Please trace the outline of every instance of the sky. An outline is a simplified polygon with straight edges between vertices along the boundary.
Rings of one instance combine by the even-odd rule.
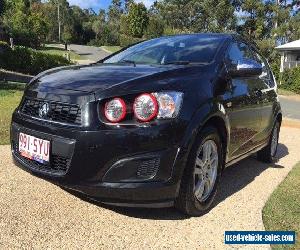
[[[108,9],[108,6],[111,4],[111,0],[69,0],[67,1],[71,4],[69,5],[75,5],[80,6],[80,7],[85,9],[88,8],[92,8],[96,13],[100,10],[98,9]],[[143,2],[148,9],[152,4],[153,4],[154,0],[134,0],[137,2]]]

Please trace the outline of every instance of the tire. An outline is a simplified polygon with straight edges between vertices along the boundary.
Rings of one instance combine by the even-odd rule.
[[[257,152],[257,156],[258,160],[259,160],[266,163],[273,163],[276,159],[275,155],[276,156],[278,145],[279,136],[280,128],[280,122],[278,121],[277,120],[272,130],[272,132],[269,139],[268,145],[259,151]]]
[[[181,180],[181,184],[178,197],[175,202],[175,207],[184,213],[190,216],[199,216],[208,212],[212,206],[212,204],[216,195],[220,179],[223,162],[223,150],[221,141],[217,128],[210,126],[208,126],[203,128],[197,137],[189,155],[185,169]],[[205,155],[209,155],[209,147],[211,152],[209,160],[205,160]],[[211,184],[209,189],[209,183]]]

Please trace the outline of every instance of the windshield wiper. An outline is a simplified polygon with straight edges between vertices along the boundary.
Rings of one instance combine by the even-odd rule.
[[[171,64],[180,65],[186,65],[190,64],[190,61],[171,61],[169,62],[164,63],[161,65],[167,65]]]
[[[136,65],[135,61],[129,60],[122,60],[119,62],[122,62],[131,64],[135,65],[133,66],[136,67]]]

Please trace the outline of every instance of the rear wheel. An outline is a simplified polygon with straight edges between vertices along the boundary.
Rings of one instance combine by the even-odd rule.
[[[277,152],[278,144],[279,137],[280,125],[279,121],[276,121],[269,139],[268,145],[259,151],[258,150],[257,156],[258,160],[263,161],[261,162],[271,163],[275,161],[275,157]]]
[[[204,128],[200,133],[195,144],[192,149],[181,181],[180,192],[175,204],[178,209],[191,216],[198,216],[204,214],[210,209],[216,194],[222,168],[223,157],[222,154],[222,144],[216,128],[208,126]]]

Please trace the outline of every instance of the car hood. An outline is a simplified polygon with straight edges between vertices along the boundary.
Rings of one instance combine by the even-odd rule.
[[[57,89],[63,90],[64,89],[89,93],[104,90],[122,84],[141,78],[162,73],[162,72],[171,71],[185,67],[181,65],[164,66],[156,65],[158,66],[148,65],[136,65],[136,68],[132,65],[108,64],[95,64],[97,65],[79,66],[75,66],[58,68],[46,71],[36,77],[28,87],[36,90]]]

